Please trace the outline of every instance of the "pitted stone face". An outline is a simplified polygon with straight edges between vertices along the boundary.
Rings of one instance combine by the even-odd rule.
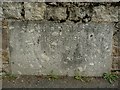
[[[100,76],[104,73],[110,71],[112,62],[111,59],[112,43],[113,25],[110,23],[93,23],[93,22],[85,24],[81,23],[76,23],[76,24],[71,22],[59,23],[55,22],[31,21],[22,22],[24,21],[9,21],[10,31],[10,58],[12,70],[12,73],[16,74],[31,75],[36,75],[40,74],[47,75],[52,71],[57,74],[60,75],[64,75],[68,74],[69,76],[73,76],[75,71],[78,70],[82,76]]]

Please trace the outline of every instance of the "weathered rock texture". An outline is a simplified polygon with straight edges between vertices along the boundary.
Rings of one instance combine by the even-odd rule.
[[[51,20],[66,20],[67,16],[66,10],[68,10],[66,8],[62,7],[49,7],[48,9],[47,7],[46,14],[46,19]]]
[[[30,2],[32,3],[28,2],[30,3],[26,2],[25,2],[24,6],[25,10],[24,8],[25,12],[25,19],[30,20],[40,20],[44,19],[44,15],[46,14],[44,14],[46,9],[46,5],[43,3],[34,3]]]
[[[4,22],[3,29],[3,37],[5,38],[3,42],[4,44],[3,48],[5,49],[3,55],[7,56],[5,64],[7,60],[9,64],[11,64],[12,72],[15,74],[44,74],[44,75],[48,74],[52,71],[59,75],[63,75],[67,74],[72,76],[77,69],[82,75],[89,76],[101,76],[105,72],[109,72],[112,67],[116,66],[116,57],[118,63],[120,54],[119,48],[120,48],[119,42],[120,40],[119,33],[119,3],[94,3],[64,2],[60,2],[52,3],[48,2],[44,3],[32,2],[13,2],[9,3],[5,2],[1,5],[3,12],[3,17],[6,18],[3,22]],[[4,43],[8,43],[8,39],[7,34],[10,30],[9,37],[9,45]],[[6,50],[10,52],[10,57],[9,62],[8,59],[9,54]],[[113,65],[112,63],[112,59],[111,54],[113,57]],[[113,45],[113,51],[111,50]],[[113,42],[112,39],[112,34],[113,36]]]
[[[99,5],[101,6],[97,6],[93,8],[93,12],[92,21],[99,21],[97,22],[101,21],[114,22],[118,22],[118,6],[112,7],[114,6],[109,6]]]
[[[93,20],[91,21],[100,22],[104,21],[111,22],[118,22],[118,7],[119,5],[115,3],[107,3],[109,4],[103,3],[77,3],[73,2],[69,3],[65,2],[61,3],[51,3],[47,2],[45,3],[35,2],[37,3],[29,2],[23,2],[25,3],[17,2],[11,2],[13,3],[8,2],[4,2],[3,4],[3,8],[4,16],[9,19],[23,19],[23,18],[27,20],[43,20],[43,19],[59,21],[62,20],[80,21],[87,22]]]
[[[114,30],[113,39],[113,50],[112,54],[113,56],[113,60],[112,69],[115,70],[120,70],[120,22],[118,22],[115,24],[115,28],[117,29]]]
[[[3,2],[2,6],[3,4],[2,8],[3,6],[3,13],[5,17],[9,19],[9,18],[12,19],[21,19],[23,17],[21,16],[22,10],[22,3],[14,2],[15,3],[11,2]]]
[[[75,24],[71,22],[60,23],[48,22],[40,22],[30,21],[28,22],[17,21],[13,22],[9,22],[10,37],[10,52],[11,54],[10,59],[13,73],[24,74],[41,74],[45,75],[49,74],[52,70],[58,74],[59,75],[65,75],[67,74],[71,76],[74,75],[74,70],[79,70],[82,75],[93,76],[99,76],[106,72],[110,71],[111,65],[111,61],[112,41],[113,25],[108,23],[100,23],[102,24],[96,23],[91,23],[85,24],[79,23]]]

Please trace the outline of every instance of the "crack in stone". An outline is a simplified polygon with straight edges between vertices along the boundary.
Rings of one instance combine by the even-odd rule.
[[[22,7],[21,12],[21,18],[22,16],[24,20],[25,18],[25,13],[24,2],[21,3]]]

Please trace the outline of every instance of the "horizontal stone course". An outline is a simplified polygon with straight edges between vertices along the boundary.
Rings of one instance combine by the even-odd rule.
[[[93,3],[93,5],[90,3],[64,3],[55,3],[49,4],[42,2],[23,2],[25,3],[17,2],[4,2],[2,6],[3,10],[4,17],[10,19],[14,19],[35,20],[43,20],[43,19],[55,21],[65,20],[76,21],[80,21],[87,22],[91,21],[98,22],[118,22],[118,5],[106,4],[97,4]]]
[[[53,69],[53,72],[59,75],[64,75],[68,74],[69,76],[73,76],[76,69],[77,70],[79,71],[81,75],[86,76],[101,76],[105,72],[109,72],[111,68],[112,62],[111,55],[112,47],[112,43],[113,25],[110,23],[100,23],[102,24],[96,23],[89,23],[85,24],[79,23],[76,24],[72,22],[59,23],[51,21],[47,22],[39,21],[24,21],[26,22],[20,21],[9,21],[10,37],[10,60],[13,74],[34,75],[39,75],[43,74],[44,75],[48,75]]]

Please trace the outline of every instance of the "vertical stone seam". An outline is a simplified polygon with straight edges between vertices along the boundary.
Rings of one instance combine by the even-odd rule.
[[[9,68],[9,72],[6,71],[5,68],[2,68],[2,72],[8,73],[11,72],[11,68],[10,67],[11,67],[9,59],[10,55],[9,48],[9,31],[8,22],[6,18],[3,18],[2,21],[2,66],[7,64],[9,67],[7,68]]]

